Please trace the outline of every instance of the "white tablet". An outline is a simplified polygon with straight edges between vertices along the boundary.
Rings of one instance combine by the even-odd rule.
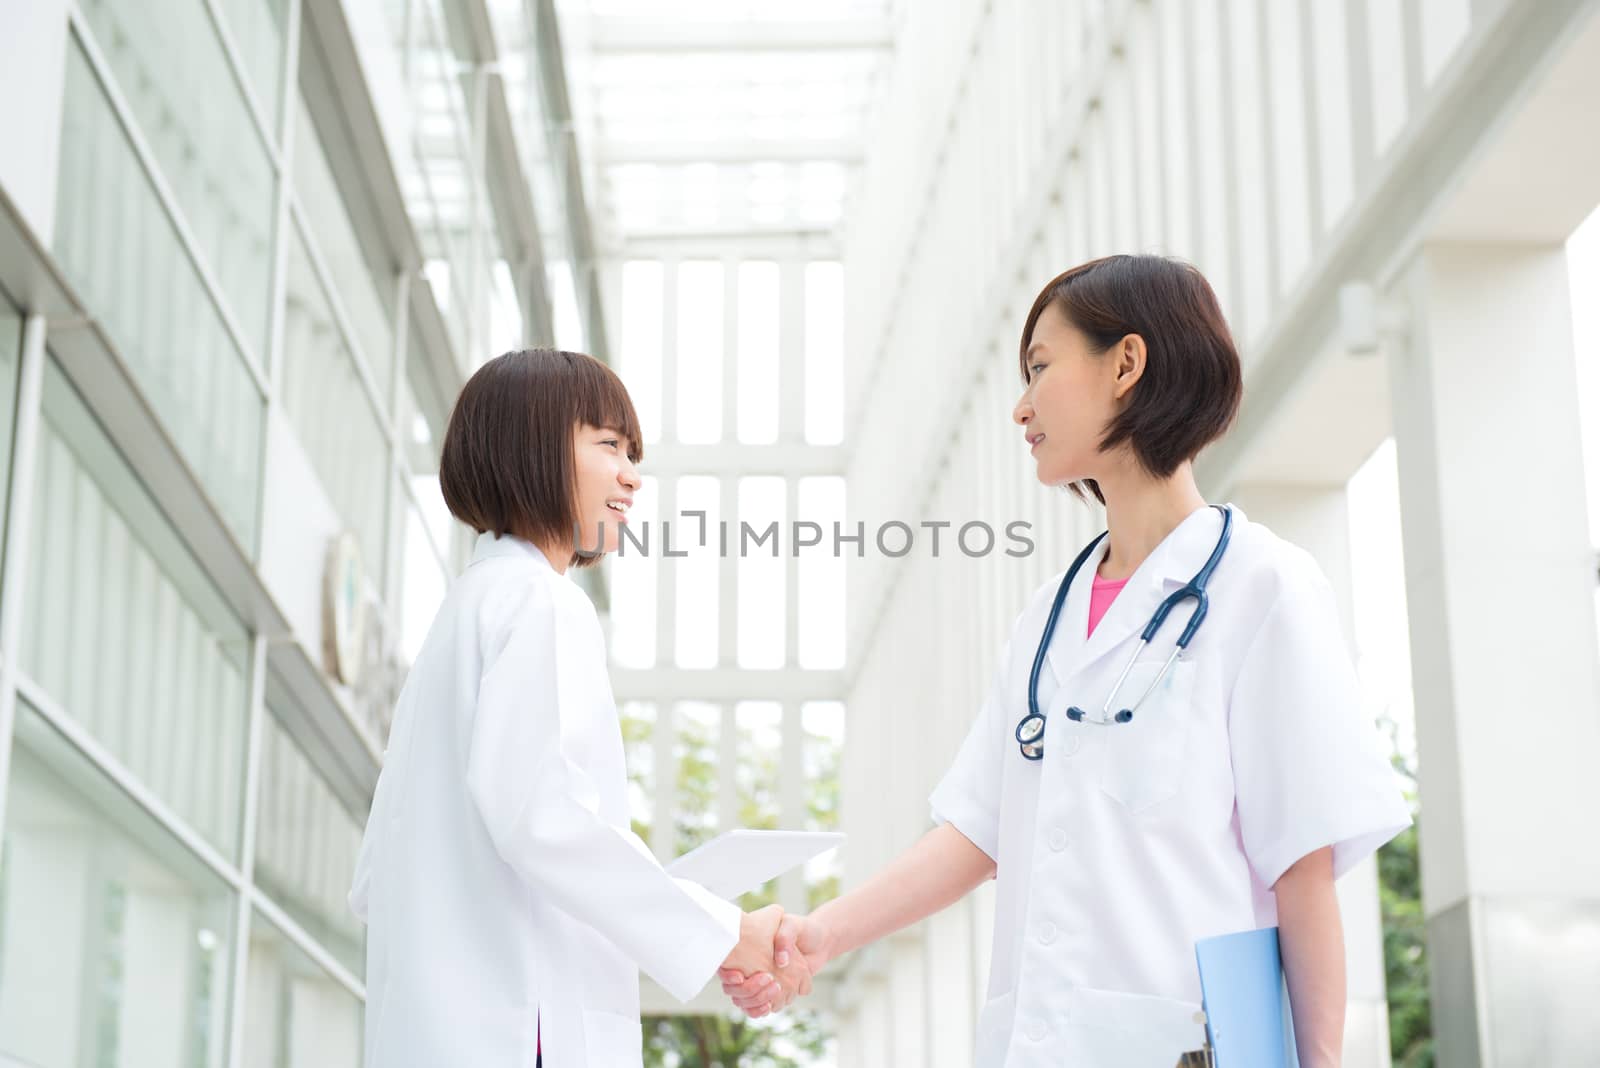
[[[737,829],[723,834],[680,857],[667,866],[669,874],[695,882],[722,898],[731,900],[841,844],[845,837],[843,833]]]

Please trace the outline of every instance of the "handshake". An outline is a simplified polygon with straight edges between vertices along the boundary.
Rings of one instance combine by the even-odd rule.
[[[722,987],[735,1006],[754,1019],[782,1010],[797,998],[811,992],[813,976],[832,958],[831,936],[821,923],[811,916],[786,915],[780,905],[771,905],[742,916],[739,942],[718,972]]]

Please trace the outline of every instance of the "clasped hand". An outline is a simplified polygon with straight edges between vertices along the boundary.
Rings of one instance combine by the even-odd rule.
[[[742,919],[740,941],[719,970],[723,991],[749,1018],[759,1018],[784,1009],[797,998],[811,992],[813,975],[826,961],[821,932],[808,917],[785,914],[780,906],[773,905],[745,915]]]

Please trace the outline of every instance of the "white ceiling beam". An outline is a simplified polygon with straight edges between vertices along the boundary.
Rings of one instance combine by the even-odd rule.
[[[679,53],[793,51],[836,51],[890,48],[893,42],[893,26],[888,18],[764,20],[719,20],[676,17],[596,16],[590,20],[590,46],[596,54]]]
[[[633,700],[663,702],[697,700],[720,702],[735,702],[743,700],[763,700],[797,703],[813,700],[843,700],[846,694],[846,677],[843,671],[811,670],[792,668],[767,670],[721,669],[687,670],[672,668],[636,669],[613,668],[610,673],[615,700],[619,702]]]
[[[833,260],[842,257],[840,245],[836,234],[792,230],[759,234],[749,233],[717,238],[701,236],[693,249],[686,249],[684,240],[671,237],[653,239],[622,233],[606,244],[605,255],[612,260],[682,259],[687,254],[697,257],[744,260]],[[649,450],[649,466],[654,469],[658,445]]]
[[[708,224],[656,225],[621,229],[618,241],[626,246],[630,253],[644,247],[675,248],[677,256],[691,255],[698,250],[686,247],[698,245],[710,246],[739,241],[762,242],[787,242],[816,240],[823,248],[837,248],[836,223],[808,223],[793,222],[780,224]]]
[[[655,139],[601,138],[595,156],[602,166],[640,163],[663,164],[779,162],[810,162],[817,161],[859,163],[864,157],[864,145],[857,139],[756,138],[712,139],[667,138]]]

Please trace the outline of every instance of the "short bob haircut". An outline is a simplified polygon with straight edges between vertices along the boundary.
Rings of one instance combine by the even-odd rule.
[[[622,382],[610,368],[591,356],[565,351],[534,349],[506,353],[481,366],[466,383],[451,414],[443,445],[439,478],[445,502],[453,516],[480,533],[510,534],[540,545],[572,542],[578,517],[573,436],[580,424],[616,430],[627,439],[628,457],[636,464],[644,457],[636,411]],[[597,562],[601,556],[574,553],[571,563],[582,567]]]
[[[1022,330],[1019,358],[1023,383],[1030,380],[1028,351],[1037,322],[1045,309],[1053,305],[1087,338],[1092,352],[1103,353],[1132,333],[1141,336],[1147,349],[1146,367],[1123,410],[1111,421],[1099,446],[1103,452],[1127,444],[1139,463],[1154,477],[1165,478],[1226,432],[1237,414],[1243,391],[1240,359],[1215,294],[1199,270],[1184,261],[1156,255],[1115,255],[1088,262],[1058,275],[1037,295]],[[1094,479],[1069,487],[1081,498],[1085,487],[1103,504],[1105,499]]]

